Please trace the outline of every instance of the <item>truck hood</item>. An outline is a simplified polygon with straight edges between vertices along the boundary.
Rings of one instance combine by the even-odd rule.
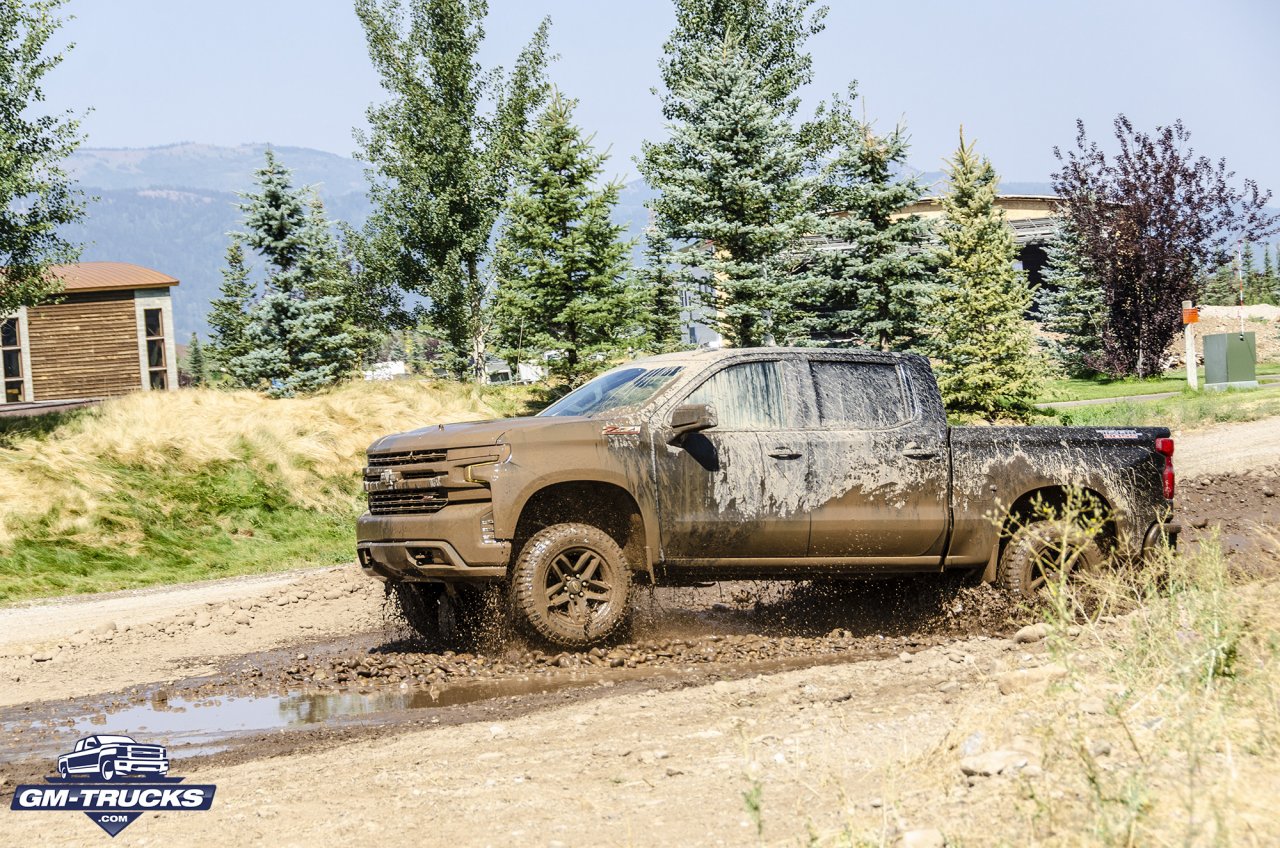
[[[599,432],[600,422],[590,418],[578,416],[552,416],[542,417],[531,416],[516,418],[487,420],[434,425],[402,433],[384,436],[369,446],[369,452],[393,452],[415,450],[436,450],[450,448],[479,447],[503,443],[505,434],[517,432],[524,436],[535,436],[542,430],[553,429],[566,431],[575,427],[580,429],[584,424],[591,425]]]

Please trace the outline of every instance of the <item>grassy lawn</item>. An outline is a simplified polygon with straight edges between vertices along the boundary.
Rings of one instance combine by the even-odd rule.
[[[1218,392],[1193,392],[1186,390],[1175,396],[1151,401],[1122,401],[1054,410],[1056,420],[1064,424],[1084,426],[1112,425],[1119,426],[1151,426],[1188,427],[1217,423],[1254,420],[1280,415],[1280,384],[1252,390],[1230,390]]]
[[[388,383],[355,383],[309,398],[273,400],[248,392],[191,389],[173,393],[140,393],[58,417],[5,420],[0,426],[0,574],[0,603],[53,595],[107,591],[351,561],[354,556],[354,520],[363,509],[359,478],[364,449],[378,436],[437,423],[525,414],[541,402],[529,388],[486,388],[420,381]]]
[[[1044,403],[1145,395],[1182,391],[1186,386],[1186,370],[1169,371],[1161,377],[1142,379],[1135,378],[1111,379],[1103,377],[1089,378],[1065,378],[1048,381],[1038,402]],[[1265,362],[1257,364],[1257,374],[1262,375],[1280,375],[1280,362]],[[1199,368],[1199,382],[1203,385],[1205,369]]]

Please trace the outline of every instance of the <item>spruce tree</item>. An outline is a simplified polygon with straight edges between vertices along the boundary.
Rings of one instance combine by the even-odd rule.
[[[930,350],[945,403],[951,411],[974,414],[991,421],[1007,418],[1026,420],[1032,415],[1042,379],[1043,367],[1035,352],[1032,332],[1024,316],[1033,298],[1024,272],[1015,269],[1016,246],[1002,209],[996,204],[998,179],[990,161],[976,154],[973,143],[966,143],[961,131],[960,144],[946,171],[949,183],[937,232],[942,245],[940,282],[933,294],[930,310]]]
[[[641,312],[644,348],[654,352],[667,352],[681,348],[682,319],[681,293],[688,290],[687,282],[678,269],[670,264],[672,252],[671,243],[654,228],[646,228],[642,267],[637,272],[641,293]]]
[[[268,150],[264,167],[257,171],[258,191],[244,194],[241,206],[247,233],[233,235],[223,285],[223,296],[215,305],[211,319],[218,356],[235,384],[267,391],[276,397],[314,390],[337,381],[352,368],[358,355],[343,313],[344,299],[354,299],[347,274],[321,206],[307,190],[293,189],[289,171]],[[265,263],[264,294],[255,302],[241,241],[255,248]]]
[[[625,228],[610,220],[621,186],[617,181],[595,188],[607,155],[597,152],[573,121],[575,102],[556,93],[538,120],[526,153],[521,158],[496,254],[497,299],[494,318],[501,352],[513,362],[528,354],[554,350],[560,355],[550,361],[550,371],[574,385],[601,369],[602,365],[638,343],[636,303],[629,285],[629,257],[631,244],[620,239]]]
[[[793,275],[799,262],[797,247],[801,236],[812,230],[816,219],[809,211],[809,181],[804,174],[805,155],[795,131],[758,85],[761,71],[731,36],[718,44],[699,47],[690,71],[668,95],[687,119],[671,125],[669,139],[661,144],[645,143],[640,169],[649,184],[661,193],[651,203],[657,229],[665,241],[694,244],[671,255],[668,259],[709,284],[697,290],[698,303],[706,309],[704,320],[722,333],[731,346],[759,345],[771,331],[781,338],[798,335],[801,315],[796,307],[804,284]],[[766,325],[765,312],[772,312],[776,329]]]
[[[273,397],[288,397],[321,389],[341,380],[351,368],[355,356],[338,314],[341,301],[336,297],[307,297],[297,290],[289,291],[268,284],[266,293],[250,308],[245,336],[250,350],[229,363],[229,371],[238,384],[265,391]]]
[[[812,253],[809,268],[812,281],[809,324],[817,341],[849,342],[885,351],[913,349],[919,345],[924,327],[922,307],[933,278],[934,262],[927,245],[931,234],[927,223],[919,216],[897,216],[901,209],[921,199],[924,190],[913,176],[899,176],[905,170],[908,145],[902,126],[883,136],[876,135],[870,126],[854,119],[850,111],[850,101],[837,100],[818,118],[826,127],[830,157],[821,170],[817,195],[819,206],[831,212],[823,217],[816,233],[821,237]]]
[[[189,345],[186,366],[186,370],[193,386],[204,386],[208,380],[208,367],[203,348],[197,335],[193,333]]]
[[[1103,349],[1102,334],[1107,312],[1104,293],[1099,282],[1085,271],[1079,253],[1078,241],[1068,221],[1062,221],[1047,248],[1048,260],[1043,271],[1044,286],[1035,295],[1045,331],[1058,336],[1047,343],[1050,354],[1066,374],[1073,377],[1087,377],[1098,373]]]
[[[496,225],[509,194],[513,169],[526,144],[528,122],[545,100],[548,22],[544,19],[508,75],[499,68],[485,70],[476,59],[483,42],[487,3],[479,0],[356,0],[356,13],[364,29],[369,53],[390,100],[367,109],[369,132],[356,132],[361,156],[367,163],[373,212],[363,231],[360,264],[395,281],[402,289],[428,297],[432,324],[449,346],[455,374],[484,382],[491,302],[489,258]]]
[[[248,312],[253,300],[255,287],[249,279],[249,270],[240,236],[233,234],[226,252],[226,266],[222,271],[223,282],[220,287],[220,297],[212,301],[207,321],[211,330],[209,355],[219,370],[227,372],[230,362],[250,351],[245,332],[248,324]]]

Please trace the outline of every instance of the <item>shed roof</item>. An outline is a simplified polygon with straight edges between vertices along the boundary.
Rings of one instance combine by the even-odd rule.
[[[138,265],[119,262],[87,262],[70,265],[58,265],[51,268],[52,273],[63,281],[65,292],[165,288],[179,285],[178,280],[166,274]]]

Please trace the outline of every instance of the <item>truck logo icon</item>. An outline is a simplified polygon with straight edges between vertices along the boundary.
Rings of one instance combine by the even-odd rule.
[[[110,735],[98,735],[83,738],[77,741],[73,751],[60,756],[58,760],[58,772],[63,778],[75,775],[94,775],[105,781],[111,781],[120,776],[149,774],[163,776],[167,774],[169,767],[169,759],[164,745],[140,745],[130,736]]]
[[[10,809],[17,811],[81,811],[113,837],[145,812],[178,811],[204,811],[210,809],[216,789],[214,785],[185,784],[184,778],[169,776],[170,759],[165,745],[140,743],[130,736],[100,734],[80,738],[71,751],[57,758],[58,777],[46,777],[44,784],[20,785],[15,788]]]

